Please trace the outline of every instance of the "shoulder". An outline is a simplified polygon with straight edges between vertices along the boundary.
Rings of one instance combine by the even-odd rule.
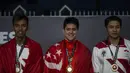
[[[63,41],[58,41],[60,42],[57,42],[49,47],[48,51],[52,52],[51,51],[53,52],[55,50],[59,48],[60,49],[63,43]]]
[[[107,47],[107,45],[106,40],[102,40],[104,41],[98,42],[95,46],[96,48],[101,49]]]
[[[5,43],[0,46],[0,49],[9,47],[13,45],[14,43],[15,45],[15,38],[12,39]]]
[[[41,47],[40,44],[36,41],[28,37],[25,39],[27,40],[27,44],[29,44],[33,46]]]
[[[26,40],[27,41],[25,46],[29,46],[28,47],[31,51],[32,52],[39,53],[40,54],[43,50],[40,44],[37,42],[27,37]]]
[[[124,42],[130,44],[130,40],[129,40],[125,38],[124,37]]]
[[[78,45],[79,46],[85,48],[89,49],[88,48],[87,46],[84,46],[86,45],[81,42],[82,41],[76,40],[76,42]]]
[[[127,46],[130,50],[130,40],[124,38],[124,45]]]
[[[84,44],[78,40],[76,41],[78,44],[78,46],[81,50],[81,47],[83,51],[86,52],[91,53],[88,47]]]

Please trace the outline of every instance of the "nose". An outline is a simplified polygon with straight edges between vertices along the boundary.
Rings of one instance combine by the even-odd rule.
[[[19,26],[19,30],[22,30],[22,26]]]
[[[70,33],[73,33],[73,30],[70,30]]]
[[[21,30],[22,28],[20,25],[19,29]]]
[[[116,32],[117,30],[116,26],[115,28],[114,26],[113,31]]]

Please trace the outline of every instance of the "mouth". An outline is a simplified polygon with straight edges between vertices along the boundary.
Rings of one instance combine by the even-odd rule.
[[[70,37],[74,37],[74,35],[67,35]]]
[[[20,31],[19,30],[18,34],[22,34],[24,32]]]
[[[19,35],[23,35],[23,32],[22,31],[18,31],[17,34]]]
[[[119,33],[112,33],[113,35],[117,35]]]
[[[21,34],[22,34],[22,31],[17,32]]]
[[[111,35],[114,37],[116,37],[120,34],[116,33],[113,33]]]
[[[74,34],[68,34],[68,36],[74,36]]]

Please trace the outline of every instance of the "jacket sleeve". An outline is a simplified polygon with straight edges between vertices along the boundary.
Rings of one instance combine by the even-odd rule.
[[[94,71],[95,72],[99,72],[100,73],[100,71],[102,67],[102,66],[99,60],[98,53],[98,49],[99,48],[95,47],[93,49],[92,59],[92,63]]]

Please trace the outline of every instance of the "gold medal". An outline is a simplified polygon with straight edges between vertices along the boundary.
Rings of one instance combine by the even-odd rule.
[[[73,71],[73,69],[71,65],[68,65],[66,69],[67,69],[67,73],[72,73]]]
[[[118,65],[116,64],[114,64],[110,67],[112,67],[112,71],[115,72],[117,72],[118,68]]]

